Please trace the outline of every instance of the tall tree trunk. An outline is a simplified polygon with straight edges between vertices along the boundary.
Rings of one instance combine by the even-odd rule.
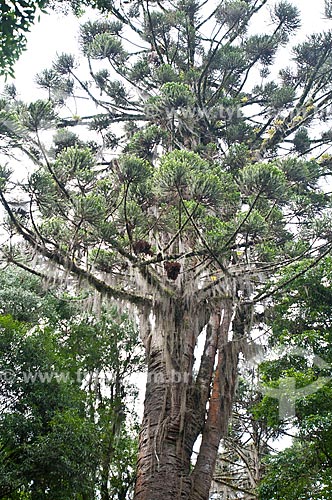
[[[140,438],[135,500],[207,500],[218,449],[220,438],[227,428],[236,381],[237,356],[232,343],[228,343],[228,333],[230,328],[232,313],[231,304],[227,304],[218,313],[211,316],[208,325],[205,346],[198,375],[193,376],[194,349],[198,335],[206,324],[208,318],[204,309],[198,306],[189,308],[178,301],[170,303],[168,308],[157,312],[153,326],[144,336],[144,340],[148,355],[148,375],[143,420]],[[202,443],[196,466],[192,472],[191,461],[195,440],[202,433]],[[218,352],[217,366],[215,369],[215,359]],[[207,403],[210,399],[209,409],[207,417]]]
[[[141,430],[135,496],[135,500],[149,500],[178,498],[187,499],[190,488],[190,482],[189,478],[191,451],[186,433],[187,424],[186,420],[189,394],[192,384],[192,369],[195,338],[194,323],[186,306],[173,300],[156,308],[154,321],[150,331],[146,333],[144,339],[148,360],[148,376],[146,391],[143,421]]]

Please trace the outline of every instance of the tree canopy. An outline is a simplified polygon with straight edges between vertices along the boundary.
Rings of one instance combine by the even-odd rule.
[[[266,472],[259,489],[261,499],[289,499],[302,498],[306,500],[313,499],[331,499],[331,460],[332,454],[331,445],[332,417],[331,396],[331,323],[330,319],[331,303],[331,257],[329,256],[307,275],[295,281],[287,294],[276,298],[277,302],[270,319],[273,332],[269,342],[282,353],[278,359],[262,364],[261,375],[264,383],[274,387],[287,377],[296,380],[296,390],[293,396],[296,400],[294,418],[285,417],[283,421],[278,419],[278,409],[275,402],[267,394],[255,409],[256,415],[263,418],[270,428],[288,432],[295,436],[293,445],[282,452],[266,457]],[[310,391],[310,387],[324,377],[324,384],[318,385],[315,391]]]
[[[331,257],[328,256],[309,272],[295,280],[284,290],[276,294],[266,310],[264,322],[258,325],[259,333],[256,349],[252,349],[253,362],[240,367],[240,378],[229,435],[223,442],[217,464],[214,483],[214,500],[225,497],[252,500],[329,499],[331,495],[331,355],[330,329],[331,291],[330,287],[331,273]],[[289,277],[290,270],[286,270],[285,278]]]

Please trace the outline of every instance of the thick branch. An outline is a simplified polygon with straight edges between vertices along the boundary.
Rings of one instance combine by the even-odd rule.
[[[148,298],[138,295],[132,293],[123,289],[118,289],[109,285],[92,274],[79,266],[65,255],[62,254],[58,249],[53,251],[39,243],[28,229],[23,227],[16,218],[2,192],[0,190],[0,199],[13,224],[20,235],[41,255],[71,272],[79,278],[84,280],[87,282],[98,291],[115,299],[120,300],[124,300],[136,305],[146,305],[152,302]]]

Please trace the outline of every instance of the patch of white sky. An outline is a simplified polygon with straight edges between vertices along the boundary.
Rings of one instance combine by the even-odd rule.
[[[41,94],[41,90],[35,85],[35,75],[46,69],[50,69],[57,55],[64,53],[71,54],[77,54],[79,47],[79,21],[73,14],[69,13],[66,15],[52,11],[50,14],[41,14],[40,21],[33,26],[27,38],[27,50],[24,52],[15,66],[15,84],[22,100],[29,102],[40,98]],[[94,12],[88,13],[89,18],[95,16]]]

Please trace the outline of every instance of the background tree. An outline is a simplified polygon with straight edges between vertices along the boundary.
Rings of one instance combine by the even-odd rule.
[[[227,499],[258,500],[257,488],[260,484],[265,472],[265,458],[274,451],[273,444],[280,435],[281,431],[279,427],[268,425],[266,416],[255,412],[258,403],[262,398],[258,384],[258,374],[257,369],[242,366],[240,370],[240,378],[236,398],[234,402],[228,436],[222,440],[218,457],[211,490],[211,499],[216,500]]]
[[[29,0],[20,1],[2,0],[0,7],[0,21],[1,25],[0,44],[0,75],[8,75],[13,76],[13,65],[20,55],[26,46],[26,35],[35,20],[36,13],[39,9],[43,9],[47,3],[47,0],[39,0],[35,1]]]
[[[312,35],[293,49],[293,68],[282,67],[277,75],[273,65],[279,48],[285,46],[300,24],[299,12],[285,0],[272,7],[272,31],[256,35],[249,31],[257,13],[269,5],[267,0],[233,1],[219,3],[182,0],[175,3],[138,1],[117,8],[112,1],[108,6],[109,17],[81,26],[81,46],[88,61],[89,77],[81,76],[72,55],[60,54],[52,68],[38,75],[38,85],[46,90],[48,100],[25,105],[16,97],[2,101],[3,141],[8,150],[20,149],[35,163],[35,171],[20,187],[25,212],[17,213],[17,186],[11,182],[8,167],[2,167],[0,199],[8,215],[8,234],[18,233],[41,259],[30,259],[28,247],[24,248],[26,268],[45,274],[45,258],[57,269],[57,279],[66,280],[69,273],[108,297],[133,307],[139,316],[148,365],[148,378],[143,422],[141,430],[135,500],[160,498],[207,499],[221,437],[226,435],[237,379],[239,353],[247,344],[255,319],[255,307],[305,273],[330,252],[330,197],[321,190],[322,179],[331,174],[331,156],[321,156],[321,146],[329,146],[331,138],[326,110],[331,102],[331,32]],[[89,96],[99,113],[69,116],[57,115],[57,109],[77,96],[77,86]],[[66,127],[88,124],[96,140],[86,143]],[[52,150],[43,145],[42,128],[57,127]],[[5,250],[10,261],[22,263],[14,239]],[[191,467],[192,446],[200,436],[201,444],[195,467]],[[280,276],[281,268],[302,262],[302,268],[291,267],[288,279]],[[205,343],[202,356],[195,352],[199,338]],[[309,128],[319,122],[324,126],[315,133]],[[261,83],[252,86],[250,82],[259,75]],[[199,356],[200,366],[196,371],[195,356]],[[317,158],[307,158],[317,150]]]
[[[331,277],[331,257],[326,257],[317,267],[295,280],[281,293],[277,293],[265,313],[265,321],[260,327],[259,338],[264,340],[261,346],[256,346],[256,370],[252,366],[243,371],[238,392],[238,400],[234,405],[230,435],[223,442],[215,473],[215,499],[222,498],[222,493],[228,498],[269,499],[330,498],[331,484],[330,442],[331,438],[331,384],[330,319],[331,297],[330,285]],[[295,383],[288,397],[288,404],[295,407],[295,415],[289,414],[280,418],[280,401],[276,395],[287,398],[287,390],[283,384],[290,379]],[[293,444],[282,451],[276,447],[277,439],[280,445],[284,436],[292,437]],[[266,360],[259,366],[263,348],[266,353]],[[293,274],[294,268],[285,271],[286,280]],[[267,388],[277,392],[271,397]],[[255,354],[253,345],[250,352]]]
[[[96,498],[125,500],[132,487],[135,474],[136,446],[135,436],[136,424],[134,414],[129,418],[126,408],[126,401],[134,396],[128,376],[136,369],[139,358],[137,348],[137,335],[132,325],[125,316],[119,317],[116,313],[104,315],[98,320],[91,314],[83,315],[69,298],[59,299],[43,289],[39,279],[24,272],[18,272],[11,269],[1,274],[2,311],[12,312],[17,319],[7,315],[0,315],[1,372],[2,384],[0,391],[0,497],[6,500],[20,498],[43,499],[51,498],[90,499]]]
[[[331,499],[332,463],[331,434],[332,430],[331,385],[331,320],[330,316],[331,304],[331,257],[329,256],[313,270],[295,281],[285,294],[276,297],[277,304],[271,312],[272,335],[269,343],[282,354],[279,359],[265,362],[261,367],[261,378],[269,387],[276,387],[286,378],[295,378],[297,391],[295,416],[279,420],[277,402],[266,395],[254,410],[254,414],[265,421],[273,429],[294,435],[293,445],[281,452],[266,457],[266,472],[259,488],[259,499],[327,499]],[[301,394],[301,389],[319,383],[319,379],[325,381],[310,395]]]

